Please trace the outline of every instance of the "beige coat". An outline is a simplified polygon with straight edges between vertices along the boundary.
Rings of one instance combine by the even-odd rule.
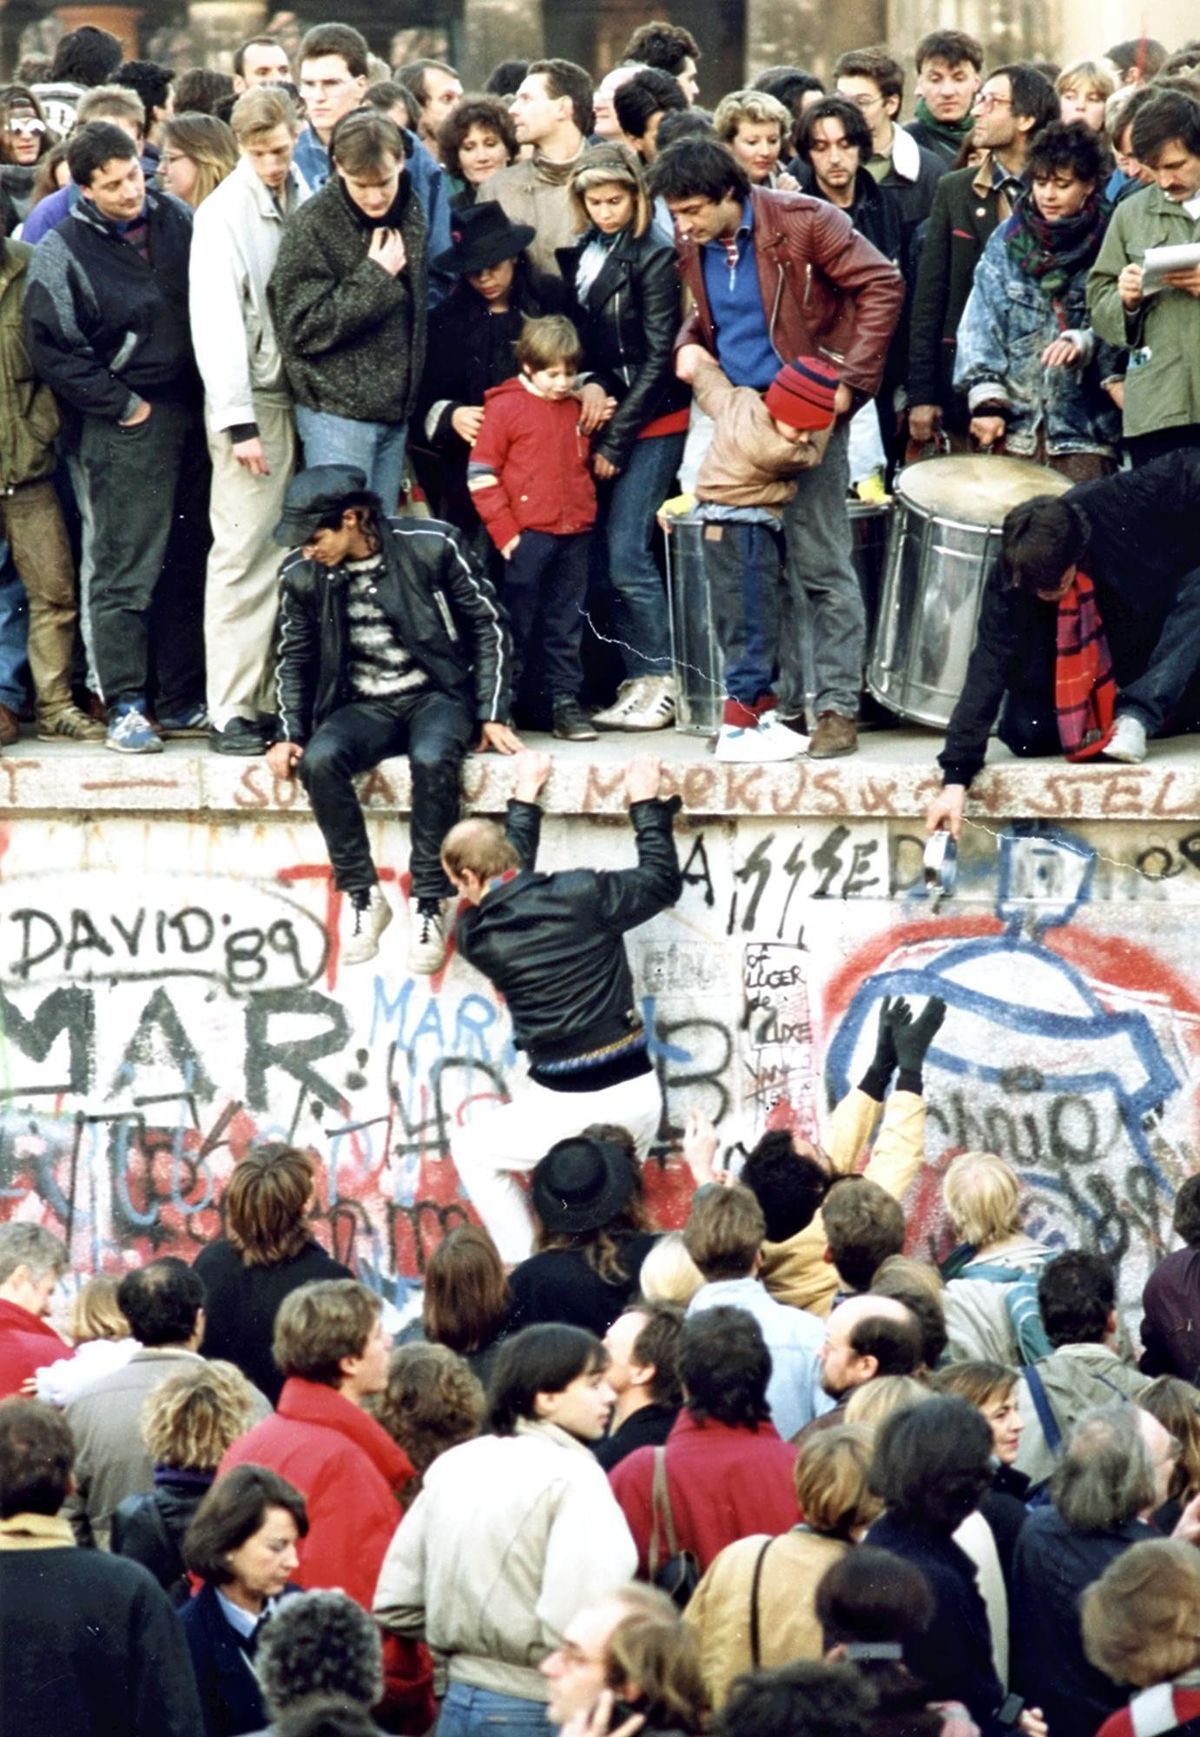
[[[579,155],[565,162],[552,162],[539,156],[517,161],[489,177],[478,190],[477,202],[499,201],[512,223],[533,225],[537,233],[525,253],[535,270],[557,277],[561,275],[555,250],[573,245],[579,239],[577,218],[570,197],[569,182],[579,165],[587,145],[585,141]]]
[[[796,494],[798,476],[819,464],[829,441],[830,430],[817,431],[808,444],[796,445],[779,434],[761,394],[751,388],[733,386],[716,362],[709,360],[697,364],[692,385],[697,404],[715,422],[714,434],[697,476],[696,491],[697,499],[734,507],[758,506],[778,511]]]
[[[783,1243],[764,1243],[761,1275],[769,1291],[780,1301],[826,1316],[840,1282],[835,1267],[824,1259],[826,1240],[822,1214],[818,1212],[810,1225]],[[918,1174],[924,1155],[925,1103],[921,1095],[895,1090],[885,1100],[881,1125],[863,1174],[900,1200]],[[834,1170],[843,1175],[857,1170],[872,1138],[881,1105],[857,1088],[852,1088],[834,1109],[827,1148]]]
[[[765,1544],[771,1544],[763,1563],[758,1596],[761,1668],[773,1668],[798,1660],[818,1660],[823,1656],[822,1634],[814,1606],[816,1588],[823,1575],[850,1547],[845,1541],[798,1528],[773,1540],[759,1534],[738,1540],[721,1551],[706,1571],[685,1611],[684,1622],[694,1631],[700,1650],[705,1683],[715,1710],[724,1705],[735,1677],[753,1668],[751,1649],[751,1592],[756,1564]]]

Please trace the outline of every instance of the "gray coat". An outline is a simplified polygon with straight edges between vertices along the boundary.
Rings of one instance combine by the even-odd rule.
[[[400,210],[389,214],[391,226],[399,228],[408,257],[406,266],[395,277],[367,257],[373,228],[352,204],[337,174],[292,217],[285,229],[267,295],[288,384],[295,402],[309,409],[361,421],[395,424],[407,422],[415,407],[424,364],[427,309],[427,258],[425,218],[405,175],[401,183]]]
[[[76,1446],[75,1472],[76,1488],[64,1507],[80,1544],[108,1548],[112,1513],[125,1497],[152,1489],[154,1463],[141,1438],[141,1413],[144,1400],[159,1384],[188,1364],[202,1361],[197,1354],[180,1347],[142,1348],[124,1367],[87,1388],[65,1410]],[[261,1421],[273,1408],[256,1387],[252,1424]]]

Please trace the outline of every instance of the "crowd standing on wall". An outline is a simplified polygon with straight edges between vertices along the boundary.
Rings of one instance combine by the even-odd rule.
[[[855,564],[855,509],[885,499],[901,467],[944,452],[1007,452],[1066,480],[1007,515],[927,820],[956,834],[992,727],[1014,753],[1141,761],[1150,738],[1200,721],[1197,530],[1200,520],[1200,44],[1122,43],[1062,68],[1028,61],[987,68],[979,43],[957,29],[928,33],[908,66],[876,44],[842,53],[828,82],[783,64],[731,93],[705,89],[703,46],[681,24],[643,24],[602,79],[561,57],[501,64],[477,94],[438,59],[388,68],[348,24],[311,27],[292,56],[269,34],[240,45],[231,75],[124,60],[116,37],[84,24],[0,97],[0,366],[7,382],[0,580],[0,745],[16,743],[27,706],[41,737],[153,754],[172,736],[200,736],[220,755],[265,755],[276,777],[301,779],[326,842],[345,917],[344,963],[371,959],[392,913],[368,850],[351,778],[397,752],[414,768],[409,968],[436,972],[445,954],[450,882],[438,856],[468,751],[521,752],[523,729],[573,742],[671,727],[690,675],[667,603],[661,534],[682,513],[694,528],[719,658],[718,759],[757,764],[854,753],[871,624]],[[1152,583],[1129,577],[1144,524],[1154,523]]]

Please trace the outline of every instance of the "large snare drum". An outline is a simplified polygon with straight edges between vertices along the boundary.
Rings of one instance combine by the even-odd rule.
[[[939,728],[947,724],[964,684],[985,584],[998,552],[1002,522],[1008,510],[1038,494],[1062,495],[1071,485],[1062,475],[1032,462],[1003,456],[965,455],[933,459],[906,467],[895,480],[895,505],[880,609],[867,675],[868,692],[902,718]]]

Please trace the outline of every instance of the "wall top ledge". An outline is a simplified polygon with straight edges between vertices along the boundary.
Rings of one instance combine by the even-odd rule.
[[[699,818],[778,817],[917,818],[941,782],[935,759],[942,738],[931,732],[912,729],[863,733],[859,753],[839,760],[750,767],[716,763],[702,737],[672,732],[604,736],[595,744],[561,744],[530,735],[528,745],[551,750],[555,762],[543,804],[548,815],[618,817],[623,813],[623,767],[635,752],[660,755],[667,787],[681,796],[685,813]],[[9,818],[123,813],[185,818],[220,815],[251,821],[302,814],[308,805],[299,784],[277,781],[261,759],[221,758],[200,742],[169,742],[163,754],[131,760],[75,744],[40,744],[31,740],[0,753],[0,810]],[[1200,819],[1200,739],[1192,735],[1154,744],[1144,765],[1095,764],[1074,767],[1057,760],[1019,761],[993,742],[988,766],[973,787],[968,812],[979,820],[1108,820],[1187,821]],[[512,764],[495,755],[468,758],[462,779],[467,807],[484,812],[502,811],[512,784]],[[407,760],[391,760],[360,780],[360,797],[369,811],[406,811],[410,798]]]

